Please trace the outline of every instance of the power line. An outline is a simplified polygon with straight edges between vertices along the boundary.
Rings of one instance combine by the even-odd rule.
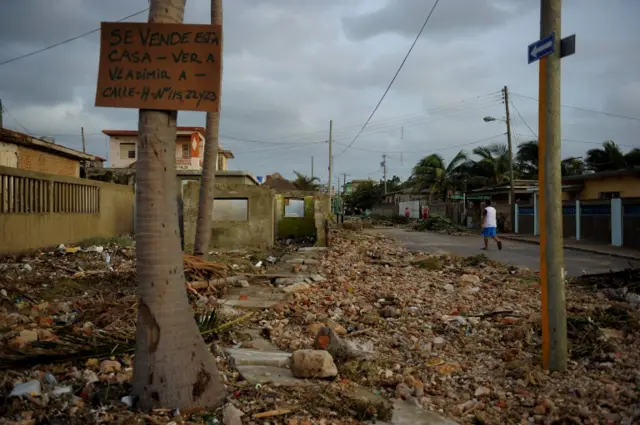
[[[434,11],[440,0],[436,0],[422,26],[404,58],[392,79],[388,86],[384,92],[381,98],[364,124],[361,129],[358,133],[345,149],[339,154],[336,156],[340,156],[353,145],[372,118],[386,96],[396,79],[404,65],[411,53],[419,38],[423,32]]]
[[[622,115],[608,112],[604,111],[595,110],[586,108],[563,104],[559,105],[562,107],[578,110],[585,112],[594,113],[612,117],[631,120],[636,121],[640,121],[640,118]],[[519,94],[511,92],[512,95],[540,102],[537,98],[529,96]]]
[[[30,135],[32,134],[18,119],[14,117],[8,109],[3,104],[2,108],[4,112],[6,112],[9,117],[13,119],[24,132]]]
[[[100,27],[96,29],[92,30],[46,47],[29,53],[25,54],[6,60],[0,62],[0,66],[26,58],[57,47],[76,40],[100,31]],[[127,16],[116,21],[117,22],[121,22],[141,14],[148,11],[150,8],[146,8],[133,14]]]
[[[518,109],[510,97],[509,101],[511,105],[515,110],[517,114],[528,129],[529,129],[536,139],[538,139],[538,136],[534,131],[528,124],[521,114]]]
[[[601,146],[603,142],[587,141],[568,138],[562,138],[561,140],[565,142],[575,143],[588,144],[600,145]],[[632,145],[620,144],[616,143],[617,146],[624,147],[635,148],[638,146]],[[520,136],[527,137],[526,135],[517,134]]]

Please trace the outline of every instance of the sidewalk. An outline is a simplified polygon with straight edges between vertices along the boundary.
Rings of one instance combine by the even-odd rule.
[[[564,248],[567,249],[605,255],[636,261],[640,261],[640,251],[627,248],[614,247],[609,245],[598,244],[586,242],[576,241],[574,239],[564,240]],[[539,236],[515,234],[500,234],[499,237],[504,239],[540,245]]]

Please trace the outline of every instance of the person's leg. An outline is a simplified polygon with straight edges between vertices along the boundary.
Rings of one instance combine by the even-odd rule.
[[[484,239],[484,248],[482,249],[487,250],[488,248],[488,237],[485,236]]]

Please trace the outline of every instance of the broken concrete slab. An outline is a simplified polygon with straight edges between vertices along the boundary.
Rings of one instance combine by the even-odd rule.
[[[300,253],[310,253],[323,252],[328,250],[328,248],[326,247],[302,247],[298,249],[299,254]]]
[[[289,367],[292,354],[282,351],[266,351],[251,349],[246,349],[242,348],[236,349],[226,349],[230,366],[240,366],[244,365],[249,366],[271,366],[285,368]]]
[[[391,425],[459,425],[459,424],[442,416],[439,414],[431,411],[425,410],[401,400],[396,400],[393,407],[393,415],[391,421]]]
[[[304,263],[305,259],[303,258],[290,258],[284,259],[283,257],[283,261],[288,264],[298,265],[302,265]]]
[[[251,286],[246,288],[230,288],[223,298],[219,299],[219,304],[238,308],[251,309],[266,309],[273,308],[285,302],[287,298],[287,294],[277,291],[272,287]]]
[[[260,329],[253,328],[249,328],[244,331],[244,333],[250,336],[251,340],[242,343],[242,348],[258,350],[263,351],[282,351],[269,341],[261,336],[261,332]]]
[[[275,284],[279,286],[282,285],[290,285],[303,282],[307,279],[305,276],[295,276],[297,277],[281,278],[276,278],[275,283]]]
[[[267,384],[275,386],[291,387],[292,386],[307,386],[322,385],[326,383],[319,381],[311,381],[295,378],[289,369],[285,368],[270,366],[262,366],[245,365],[241,366],[237,366],[236,369],[240,374],[243,379],[253,386],[259,384],[263,385]]]

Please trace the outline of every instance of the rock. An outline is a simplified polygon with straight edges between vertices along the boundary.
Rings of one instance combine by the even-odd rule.
[[[223,412],[223,425],[242,425],[242,417],[244,413],[233,405],[229,403],[224,407]]]
[[[464,274],[459,278],[458,282],[461,284],[473,284],[473,285],[477,284],[481,282],[481,280],[478,276],[474,275]]]
[[[20,333],[20,337],[25,344],[30,344],[30,343],[38,341],[38,332],[35,330],[22,330]]]
[[[11,392],[10,391],[9,397],[17,397],[25,395],[39,395],[42,393],[42,389],[40,381],[36,380],[32,380],[24,383],[19,384],[15,386]]]
[[[396,398],[400,398],[405,400],[411,397],[412,392],[410,388],[406,383],[402,382],[396,386],[395,393]]]
[[[361,322],[364,324],[372,326],[375,325],[379,324],[381,319],[379,315],[377,313],[373,312],[368,312],[362,317]]]
[[[311,287],[308,283],[302,282],[298,282],[288,286],[284,286],[280,288],[281,292],[288,293],[299,293],[308,291],[312,288]]]
[[[89,384],[100,381],[96,373],[88,369],[86,369],[83,373],[83,378],[86,383]]]
[[[544,405],[536,405],[534,409],[534,413],[538,415],[542,415],[546,414],[546,409]]]
[[[450,293],[454,292],[455,290],[454,286],[451,284],[447,284],[444,286],[444,290]]]
[[[327,351],[315,350],[297,350],[292,355],[290,368],[294,376],[300,378],[328,378],[337,376],[338,371],[331,355]]]
[[[100,365],[100,373],[116,373],[121,371],[121,364],[117,361],[108,360],[104,360]]]
[[[319,274],[315,274],[310,277],[314,283],[321,283],[326,281],[327,279],[323,276]]]
[[[235,282],[235,286],[238,287],[246,288],[250,286],[249,282],[246,280],[239,280]]]
[[[343,336],[347,334],[347,329],[338,323],[330,319],[328,319],[325,323],[327,327],[331,328],[335,333],[341,336]]]
[[[439,349],[443,348],[446,343],[445,339],[441,337],[435,337],[432,343],[433,344],[433,348],[438,349]]]
[[[317,322],[316,323],[312,323],[312,324],[308,326],[308,333],[314,336],[317,335],[320,330],[321,329],[325,326],[323,323]]]
[[[326,327],[322,327],[318,332],[314,340],[313,348],[317,350],[327,350],[336,361],[341,362],[356,359],[363,359],[368,357],[370,353],[364,351],[358,348],[354,344],[349,341],[342,340],[333,329]]]
[[[86,361],[85,366],[88,368],[98,368],[99,366],[99,360],[95,358],[91,358]]]
[[[380,314],[383,318],[392,318],[397,317],[399,312],[398,311],[395,307],[391,306],[385,306],[385,307],[381,309]]]
[[[421,380],[416,378],[414,381],[414,396],[417,398],[422,398],[424,395],[424,384]]]
[[[477,388],[474,394],[474,395],[476,398],[485,397],[491,394],[491,390],[490,389],[486,387],[481,386]]]

